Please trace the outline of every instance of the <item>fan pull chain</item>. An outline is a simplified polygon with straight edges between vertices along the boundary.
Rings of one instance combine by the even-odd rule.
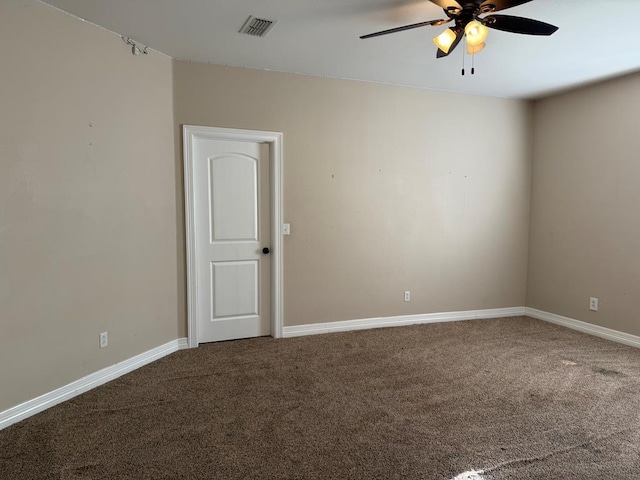
[[[465,54],[464,49],[460,49],[462,50],[462,60],[463,58],[462,67],[462,76],[466,75],[465,74]]]
[[[472,65],[471,74],[474,75],[475,73],[475,49],[474,52],[472,55]]]

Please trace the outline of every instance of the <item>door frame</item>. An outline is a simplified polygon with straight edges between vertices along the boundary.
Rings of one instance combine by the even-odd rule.
[[[190,348],[198,347],[198,320],[197,316],[198,288],[198,281],[196,255],[196,237],[195,204],[193,174],[193,144],[196,139],[243,141],[269,144],[270,173],[271,246],[271,336],[275,338],[283,338],[283,268],[282,215],[283,137],[282,132],[272,132],[189,125],[183,125],[184,186],[185,192],[185,214],[187,269],[187,298],[188,344]]]

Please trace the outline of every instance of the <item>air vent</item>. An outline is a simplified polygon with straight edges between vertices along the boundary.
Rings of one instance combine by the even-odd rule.
[[[254,16],[249,16],[249,17],[244,24],[240,30],[240,33],[244,33],[250,35],[260,37],[264,37],[273,27],[277,21],[253,17]]]

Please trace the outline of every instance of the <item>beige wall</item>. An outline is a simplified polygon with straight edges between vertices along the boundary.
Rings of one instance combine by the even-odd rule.
[[[285,324],[290,325],[420,313],[521,306],[525,302],[530,182],[530,108],[525,102],[438,92],[177,61],[174,68],[176,135],[181,124],[190,124],[284,132],[284,216],[293,232],[284,242]],[[403,302],[403,291],[412,291],[411,303]]]
[[[31,0],[1,0],[0,11],[0,267],[0,411],[71,382],[83,376],[177,338],[185,317],[181,305],[184,286],[177,283],[176,166],[173,150],[171,59],[157,55],[134,57],[119,37]],[[98,349],[98,334],[108,330],[110,347]]]
[[[285,325],[431,312],[521,306],[525,302],[530,181],[530,107],[523,102],[173,61],[157,54],[134,57],[118,36],[30,0],[4,0],[0,5],[0,63],[4,66],[0,91],[0,341],[0,411],[186,334],[182,168],[179,124],[194,124],[281,131],[285,134],[284,218],[292,224],[292,235],[285,239]],[[109,331],[110,347],[98,350],[98,333]],[[403,302],[403,290],[412,290],[412,302]]]
[[[640,260],[638,252],[640,188],[639,135],[640,75],[630,76],[536,102],[531,123],[529,103],[176,61],[157,55],[133,57],[117,36],[30,0],[3,0],[0,4],[0,242],[0,411],[186,334],[182,167],[179,125],[188,124],[282,131],[285,135],[284,210],[293,234],[285,239],[285,324],[291,325],[393,315],[518,306],[528,306],[640,335],[634,307],[640,292]],[[109,331],[110,347],[98,350],[98,333]],[[588,312],[588,296],[600,297],[600,312]],[[412,290],[412,302],[403,302],[403,290]]]
[[[640,296],[640,214],[638,210],[640,203],[640,136],[638,132],[640,119],[640,75],[636,74],[539,101],[535,105],[534,130],[535,134],[528,289],[528,306],[640,336],[637,307]],[[589,296],[600,298],[598,313],[589,311]]]

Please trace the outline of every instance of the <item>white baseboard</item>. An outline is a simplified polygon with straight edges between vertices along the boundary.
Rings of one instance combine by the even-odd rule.
[[[126,360],[93,373],[62,387],[11,408],[0,413],[0,430],[49,408],[117,378],[132,371],[168,355],[179,350],[188,348],[187,338],[179,338]]]
[[[437,323],[479,319],[514,317],[524,315],[634,347],[640,348],[640,337],[589,323],[527,307],[513,307],[507,308],[436,313],[402,316],[373,318],[284,327],[283,338],[376,328],[403,326],[417,324]],[[67,385],[11,408],[0,413],[0,430],[110,381],[179,350],[189,348],[187,338],[180,338],[86,376]]]
[[[414,315],[374,318],[342,321],[284,327],[283,332],[284,338],[358,330],[376,328],[403,326],[416,324],[437,323],[470,320],[521,316],[525,315],[525,307],[512,307],[507,308],[435,313]]]
[[[526,307],[524,312],[527,316],[562,326],[585,333],[607,339],[619,343],[638,348],[640,348],[640,337],[615,330],[607,328],[570,318],[532,308]]]

